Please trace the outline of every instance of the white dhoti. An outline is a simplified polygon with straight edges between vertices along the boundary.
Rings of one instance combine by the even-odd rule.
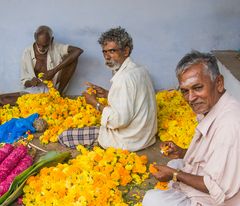
[[[164,191],[156,189],[152,189],[154,190],[148,190],[143,199],[142,205],[145,206],[189,206],[191,205],[191,201],[190,200],[185,194],[174,189],[171,189]]]
[[[143,199],[142,205],[145,206],[190,206],[191,204],[191,200],[183,193],[173,188],[170,189],[165,191],[164,191],[156,189],[150,190],[146,193]],[[177,159],[175,160],[171,160],[167,165],[172,168],[179,169],[183,168],[183,163],[182,159]],[[169,186],[171,187],[172,182],[171,181]]]

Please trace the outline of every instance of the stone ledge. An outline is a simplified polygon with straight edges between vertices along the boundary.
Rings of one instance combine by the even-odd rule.
[[[239,52],[235,50],[214,50],[212,51],[211,51],[218,60],[229,70],[238,81],[240,81],[240,52]]]

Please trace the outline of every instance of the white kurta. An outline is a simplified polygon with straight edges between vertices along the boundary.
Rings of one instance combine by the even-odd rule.
[[[36,59],[34,51],[33,45],[30,46],[24,50],[22,58],[21,67],[21,79],[22,89],[25,91],[32,93],[41,93],[46,91],[48,89],[44,86],[38,87],[34,87],[26,88],[25,89],[24,84],[27,80],[31,80],[34,77],[36,77],[34,70],[34,68],[36,64]],[[47,55],[47,70],[51,70],[62,62],[64,56],[68,54],[68,45],[56,43],[54,41],[49,48]],[[57,81],[58,73],[54,76],[53,82],[56,89],[57,88],[57,84],[56,86]]]
[[[129,58],[127,58],[111,80],[112,85],[109,91],[108,98],[109,106],[105,107],[102,114],[100,131],[98,141],[103,148],[112,147],[126,149],[132,151],[140,150],[149,146],[155,142],[155,135],[157,131],[157,115],[155,94],[149,74],[143,67],[136,64]]]

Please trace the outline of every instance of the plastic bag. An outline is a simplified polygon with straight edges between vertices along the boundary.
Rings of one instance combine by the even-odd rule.
[[[37,130],[33,127],[33,123],[35,119],[39,117],[39,114],[35,113],[26,118],[13,118],[10,120],[1,125],[0,126],[0,143],[12,143],[16,141],[21,137],[26,137],[26,133],[28,130],[32,133],[35,133],[36,131]]]

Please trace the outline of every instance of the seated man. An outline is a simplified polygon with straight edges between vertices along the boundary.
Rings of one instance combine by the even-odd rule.
[[[57,43],[52,40],[54,39],[52,30],[47,26],[39,26],[34,35],[35,41],[32,45],[24,50],[22,60],[21,77],[21,81],[23,88],[25,92],[34,93],[41,93],[47,90],[46,86],[42,82],[38,77],[38,73],[44,73],[43,80],[53,80],[54,85],[57,90],[62,94],[74,72],[77,66],[78,58],[83,51],[82,49],[72,46]],[[13,104],[17,101],[15,100],[23,93],[19,92],[14,93],[4,94],[0,95],[0,105],[8,104]]]
[[[100,127],[91,127],[67,130],[60,135],[59,138],[60,143],[73,148],[79,144],[86,145],[91,145],[97,142],[104,148],[111,147],[120,148],[134,151],[142,149],[152,145],[155,141],[155,135],[157,131],[156,104],[155,94],[151,80],[147,71],[141,66],[134,63],[130,57],[133,47],[132,38],[123,28],[119,27],[117,28],[113,28],[102,34],[98,41],[101,46],[106,66],[112,71],[114,75],[111,80],[112,85],[109,91],[90,83],[87,84],[97,91],[96,95],[94,94],[83,93],[87,103],[92,105],[98,110],[102,112],[101,125]],[[104,106],[97,101],[96,97],[104,97],[108,99],[108,106]]]
[[[160,181],[167,181],[174,180],[173,186],[169,191],[151,190],[146,193],[143,202],[143,206],[157,206],[161,205],[168,206],[174,206],[178,205],[185,206],[210,206],[221,205],[236,194],[240,188],[240,159],[240,104],[225,90],[223,76],[219,73],[216,58],[210,54],[206,54],[195,51],[184,56],[177,66],[176,71],[180,89],[184,97],[191,107],[194,112],[198,114],[199,123],[196,129],[195,134],[188,150],[181,149],[172,142],[162,142],[160,146],[162,148],[168,146],[168,153],[170,158],[184,158],[175,162],[179,165],[182,161],[182,166],[171,165],[173,167],[162,165],[155,166],[158,172],[153,175]]]
[[[53,80],[54,85],[61,95],[73,74],[77,66],[78,58],[83,51],[82,49],[75,47],[67,45],[60,44],[53,41],[54,38],[52,30],[47,26],[39,26],[34,35],[35,41],[30,47],[26,48],[23,54],[22,61],[21,82],[25,88],[30,88],[34,87],[39,88],[38,92],[43,90],[40,90],[45,88],[42,84],[42,81],[38,79],[38,73],[44,73],[43,79],[48,80]]]

